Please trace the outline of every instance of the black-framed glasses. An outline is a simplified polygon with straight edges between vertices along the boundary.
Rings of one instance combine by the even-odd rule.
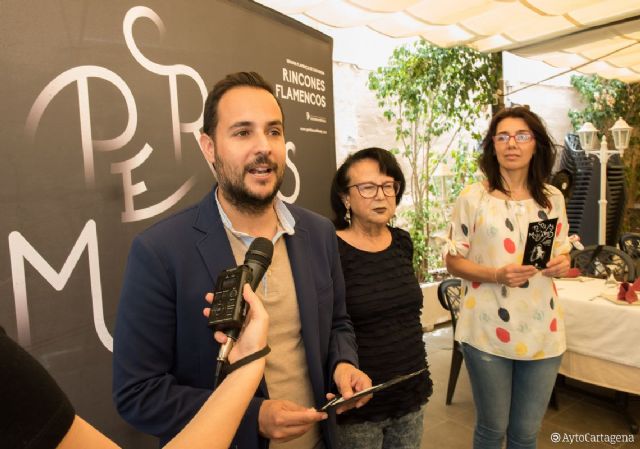
[[[363,198],[368,199],[374,198],[378,194],[378,189],[382,189],[383,194],[388,197],[392,197],[396,196],[399,192],[400,188],[400,181],[394,181],[392,182],[388,182],[381,184],[376,184],[368,182],[347,186],[348,189],[354,187],[356,187],[359,193]]]
[[[508,143],[513,136],[516,143],[525,143],[530,142],[534,138],[533,134],[527,131],[520,131],[512,135],[507,133],[500,133],[494,136],[493,137],[494,144],[501,144],[503,145]]]

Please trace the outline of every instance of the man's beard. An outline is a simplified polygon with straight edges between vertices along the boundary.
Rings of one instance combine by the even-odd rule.
[[[271,206],[275,197],[276,196],[283,181],[284,175],[284,170],[281,171],[277,163],[271,160],[264,154],[260,152],[253,162],[243,167],[242,173],[232,172],[229,173],[226,169],[223,159],[216,155],[216,162],[214,166],[221,193],[226,200],[242,212],[253,215],[257,215],[263,212]],[[265,196],[259,196],[251,192],[246,186],[244,182],[245,175],[255,166],[267,164],[270,169],[276,174],[276,182],[272,191]]]

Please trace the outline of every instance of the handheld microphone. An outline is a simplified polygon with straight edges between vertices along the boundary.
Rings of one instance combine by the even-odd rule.
[[[274,249],[272,242],[266,238],[258,237],[251,244],[245,256],[244,265],[248,266],[252,271],[252,279],[250,282],[251,289],[255,291],[263,277],[270,264],[271,263]]]
[[[210,312],[208,326],[216,331],[222,331],[228,336],[227,342],[221,346],[217,360],[216,375],[218,385],[221,379],[222,367],[227,360],[232,347],[240,332],[248,311],[248,305],[243,297],[244,284],[248,283],[254,292],[271,262],[273,253],[273,243],[266,238],[258,237],[252,243],[246,253],[244,263],[237,267],[226,270],[220,273],[217,279],[214,294],[215,299],[212,304]]]

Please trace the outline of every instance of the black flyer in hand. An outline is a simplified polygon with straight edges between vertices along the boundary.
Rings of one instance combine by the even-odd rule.
[[[546,264],[550,260],[556,231],[557,218],[529,223],[522,265],[532,265],[541,270],[546,268]]]

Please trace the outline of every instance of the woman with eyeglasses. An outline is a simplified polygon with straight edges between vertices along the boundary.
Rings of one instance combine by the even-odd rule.
[[[455,338],[462,343],[465,364],[469,373],[476,409],[476,421],[473,449],[500,449],[506,434],[508,449],[531,449],[536,447],[537,435],[551,395],[565,345],[564,325],[552,277],[563,277],[569,268],[568,226],[563,195],[558,189],[546,183],[555,160],[555,146],[539,117],[524,107],[502,109],[493,118],[481,145],[480,167],[486,177],[485,181],[468,186],[462,191],[455,204],[449,229],[449,239],[445,254],[448,271],[462,279],[463,298]],[[543,270],[522,263],[529,223],[557,219],[550,259]]]
[[[338,169],[334,177],[331,190],[331,200],[346,288],[347,309],[354,326],[358,348],[360,368],[370,376],[374,385],[427,367],[425,347],[422,339],[421,312],[423,297],[412,267],[413,244],[407,232],[389,225],[405,188],[405,179],[397,162],[392,154],[380,148],[367,148],[350,155]],[[427,369],[422,374],[388,389],[376,393],[367,405],[359,409],[353,409],[338,416],[338,439],[340,448],[349,449],[391,448],[398,449],[419,448],[423,430],[423,407],[432,391],[432,383]]]

